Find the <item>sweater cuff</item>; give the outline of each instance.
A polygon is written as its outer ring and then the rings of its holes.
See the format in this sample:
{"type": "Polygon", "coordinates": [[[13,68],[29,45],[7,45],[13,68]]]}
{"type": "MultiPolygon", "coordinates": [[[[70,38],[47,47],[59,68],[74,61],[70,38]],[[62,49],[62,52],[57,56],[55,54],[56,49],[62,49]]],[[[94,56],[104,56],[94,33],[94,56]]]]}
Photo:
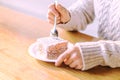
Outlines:
{"type": "Polygon", "coordinates": [[[98,43],[100,42],[86,42],[82,43],[76,43],[75,46],[78,46],[81,54],[83,65],[82,71],[83,70],[87,70],[99,65],[103,65],[104,63],[104,59],[102,55],[102,50],[100,49],[102,49],[100,44],[98,43]]]}

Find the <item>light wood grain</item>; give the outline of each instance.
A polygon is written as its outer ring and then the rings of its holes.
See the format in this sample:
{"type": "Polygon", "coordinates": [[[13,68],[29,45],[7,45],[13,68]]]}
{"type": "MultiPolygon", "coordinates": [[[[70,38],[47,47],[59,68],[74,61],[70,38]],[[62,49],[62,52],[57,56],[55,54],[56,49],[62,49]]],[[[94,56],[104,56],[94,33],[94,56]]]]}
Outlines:
{"type": "MultiPolygon", "coordinates": [[[[49,63],[34,59],[28,53],[28,49],[29,45],[33,43],[36,39],[42,37],[49,36],[50,29],[52,28],[52,25],[49,24],[45,21],[29,16],[25,14],[20,13],[7,8],[1,7],[0,8],[0,80],[120,80],[120,70],[119,68],[113,69],[106,67],[97,67],[87,71],[83,71],[72,69],[64,65],[64,64],[60,67],[56,67],[55,68],[54,63],[49,63]]],[[[59,35],[60,37],[70,41],[70,42],[75,43],[79,41],[83,42],[88,41],[92,41],[96,38],[77,32],[68,32],[61,29],[59,29],[59,35]]]]}

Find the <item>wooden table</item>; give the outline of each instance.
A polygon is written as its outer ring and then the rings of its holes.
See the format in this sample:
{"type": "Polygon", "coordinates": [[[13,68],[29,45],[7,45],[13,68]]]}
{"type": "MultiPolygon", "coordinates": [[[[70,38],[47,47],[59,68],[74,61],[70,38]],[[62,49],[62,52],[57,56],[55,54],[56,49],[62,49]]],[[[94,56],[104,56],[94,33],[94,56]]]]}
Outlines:
{"type": "MultiPolygon", "coordinates": [[[[59,67],[55,67],[54,64],[55,63],[49,63],[38,60],[37,60],[29,55],[28,53],[28,49],[29,45],[33,43],[38,38],[42,37],[49,36],[50,29],[52,28],[52,25],[49,24],[45,21],[43,21],[34,17],[18,12],[15,11],[1,6],[0,9],[0,80],[120,80],[120,70],[119,68],[113,69],[106,67],[97,67],[87,71],[83,71],[72,69],[63,65],[64,66],[59,67]]],[[[86,41],[90,41],[94,40],[94,37],[89,36],[78,32],[68,32],[61,29],[59,29],[59,33],[60,37],[70,41],[70,42],[74,43],[79,41],[83,42],[86,41]]]]}

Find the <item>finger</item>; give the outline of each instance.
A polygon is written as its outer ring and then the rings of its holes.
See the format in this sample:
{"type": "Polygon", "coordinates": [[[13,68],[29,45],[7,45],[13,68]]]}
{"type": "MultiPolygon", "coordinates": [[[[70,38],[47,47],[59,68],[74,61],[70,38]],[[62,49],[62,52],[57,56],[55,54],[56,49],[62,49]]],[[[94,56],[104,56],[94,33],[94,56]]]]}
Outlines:
{"type": "MultiPolygon", "coordinates": [[[[53,25],[54,23],[54,19],[53,21],[50,17],[47,21],[51,24],[53,25]]],[[[60,20],[57,20],[57,24],[61,23],[60,22],[60,20]]]]}
{"type": "Polygon", "coordinates": [[[66,11],[66,7],[65,9],[62,5],[58,4],[57,3],[56,8],[61,15],[65,15],[64,14],[66,11]]]}
{"type": "Polygon", "coordinates": [[[55,64],[56,66],[60,66],[62,63],[63,62],[68,60],[71,55],[74,51],[74,49],[72,48],[68,48],[70,49],[67,49],[64,53],[59,56],[55,64]]]}
{"type": "Polygon", "coordinates": [[[48,20],[49,23],[53,25],[54,23],[54,21],[50,20],[48,20]]]}
{"type": "Polygon", "coordinates": [[[59,13],[56,9],[54,4],[50,5],[48,8],[48,12],[49,12],[53,13],[57,18],[59,15],[59,13]]]}
{"type": "Polygon", "coordinates": [[[54,14],[50,12],[48,12],[47,18],[51,20],[54,20],[54,14]]]}
{"type": "Polygon", "coordinates": [[[70,54],[71,52],[71,56],[65,61],[63,62],[67,65],[68,65],[72,63],[75,59],[75,55],[71,50],[70,54]]]}
{"type": "MultiPolygon", "coordinates": [[[[47,20],[49,23],[53,25],[54,23],[54,21],[52,20],[47,20]]],[[[60,19],[58,22],[57,20],[57,24],[59,24],[60,23],[60,19]]]]}
{"type": "MultiPolygon", "coordinates": [[[[52,12],[48,11],[47,19],[48,18],[52,18],[53,20],[55,16],[52,12]]],[[[57,16],[57,20],[60,20],[60,16],[57,16]]]]}
{"type": "Polygon", "coordinates": [[[76,56],[77,55],[71,52],[72,53],[70,57],[65,61],[63,62],[67,65],[71,65],[70,64],[77,59],[76,56]]]}
{"type": "Polygon", "coordinates": [[[77,66],[77,62],[75,61],[74,61],[68,66],[71,68],[75,68],[77,66]]]}
{"type": "Polygon", "coordinates": [[[69,59],[68,57],[64,62],[67,66],[68,65],[72,63],[73,61],[69,55],[69,59]]]}
{"type": "Polygon", "coordinates": [[[61,23],[61,21],[59,20],[57,20],[57,24],[61,23]]]}
{"type": "MultiPolygon", "coordinates": [[[[54,15],[50,14],[52,15],[47,17],[48,18],[48,22],[52,24],[54,24],[54,15]]],[[[60,17],[58,17],[57,20],[57,24],[61,23],[60,22],[60,17]]]]}
{"type": "Polygon", "coordinates": [[[47,21],[52,24],[54,24],[54,15],[52,13],[48,13],[47,17],[47,21]]]}
{"type": "MultiPolygon", "coordinates": [[[[57,24],[61,22],[61,20],[59,16],[57,18],[57,24]]],[[[55,18],[54,17],[54,19],[55,19],[55,18]]]]}
{"type": "Polygon", "coordinates": [[[82,68],[82,65],[80,60],[76,60],[72,62],[69,66],[69,67],[73,68],[78,69],[82,68]]]}
{"type": "Polygon", "coordinates": [[[70,55],[66,50],[64,53],[59,56],[55,63],[55,66],[59,66],[63,63],[61,62],[64,62],[64,60],[68,60],[66,59],[70,57],[70,55]]]}
{"type": "Polygon", "coordinates": [[[65,61],[64,62],[66,65],[70,65],[73,61],[74,60],[68,59],[65,61]]]}
{"type": "Polygon", "coordinates": [[[83,64],[82,63],[81,59],[77,59],[77,60],[73,62],[73,64],[70,64],[70,65],[72,68],[74,63],[75,66],[76,65],[74,68],[77,69],[82,69],[83,64]]]}
{"type": "Polygon", "coordinates": [[[77,69],[82,69],[82,65],[78,65],[74,68],[77,69]]]}
{"type": "MultiPolygon", "coordinates": [[[[48,21],[49,21],[53,23],[55,18],[54,19],[55,16],[51,13],[49,11],[47,17],[48,21]]],[[[57,19],[57,24],[61,22],[60,16],[58,16],[57,19]]]]}

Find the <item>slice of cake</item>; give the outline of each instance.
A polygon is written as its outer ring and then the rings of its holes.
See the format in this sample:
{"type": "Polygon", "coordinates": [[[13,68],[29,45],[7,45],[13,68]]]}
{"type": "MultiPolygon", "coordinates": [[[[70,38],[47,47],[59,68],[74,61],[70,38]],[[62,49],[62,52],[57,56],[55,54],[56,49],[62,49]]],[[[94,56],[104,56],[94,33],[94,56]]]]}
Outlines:
{"type": "Polygon", "coordinates": [[[64,40],[60,38],[54,37],[44,37],[46,38],[41,38],[36,41],[39,43],[39,50],[43,51],[41,52],[45,54],[46,54],[46,58],[51,59],[57,59],[57,57],[61,54],[66,50],[67,50],[68,45],[68,41],[64,40]]]}

